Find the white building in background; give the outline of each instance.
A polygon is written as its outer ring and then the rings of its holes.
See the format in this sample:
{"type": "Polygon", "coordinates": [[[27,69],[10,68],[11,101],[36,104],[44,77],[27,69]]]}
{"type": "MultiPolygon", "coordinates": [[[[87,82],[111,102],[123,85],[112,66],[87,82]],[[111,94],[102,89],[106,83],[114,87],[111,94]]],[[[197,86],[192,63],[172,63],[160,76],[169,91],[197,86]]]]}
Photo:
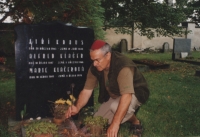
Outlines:
{"type": "Polygon", "coordinates": [[[121,41],[122,39],[126,39],[127,41],[127,46],[128,50],[135,49],[143,49],[151,47],[153,49],[161,49],[163,48],[163,44],[167,42],[169,44],[169,48],[172,49],[173,49],[173,43],[175,38],[179,38],[183,39],[188,38],[186,39],[191,39],[191,50],[195,49],[194,48],[194,47],[199,50],[200,50],[200,38],[199,40],[200,34],[200,28],[198,27],[196,27],[195,23],[191,22],[191,23],[186,22],[184,30],[185,29],[186,29],[191,31],[191,33],[184,35],[180,37],[163,37],[165,36],[156,37],[149,39],[145,36],[141,36],[137,33],[134,33],[134,38],[131,37],[133,36],[126,34],[116,34],[114,30],[115,29],[107,29],[106,32],[106,42],[110,44],[111,46],[118,45],[121,41]]]}

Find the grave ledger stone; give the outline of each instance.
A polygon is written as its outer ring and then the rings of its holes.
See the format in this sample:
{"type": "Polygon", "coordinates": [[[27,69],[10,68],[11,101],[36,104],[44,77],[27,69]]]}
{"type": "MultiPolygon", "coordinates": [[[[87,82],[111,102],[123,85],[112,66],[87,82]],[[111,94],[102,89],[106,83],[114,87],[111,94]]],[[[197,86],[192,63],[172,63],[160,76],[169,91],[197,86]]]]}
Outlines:
{"type": "MultiPolygon", "coordinates": [[[[89,49],[92,44],[94,40],[94,33],[92,29],[83,27],[76,27],[58,22],[52,23],[44,23],[33,25],[28,25],[24,24],[16,26],[15,29],[17,38],[15,44],[15,51],[16,73],[16,119],[19,120],[21,119],[20,113],[23,109],[25,104],[27,108],[27,118],[31,117],[35,118],[39,116],[43,117],[47,117],[52,116],[51,114],[50,105],[49,101],[54,101],[60,98],[67,99],[70,91],[77,98],[80,92],[84,85],[88,69],[91,63],[89,53],[89,49]],[[72,84],[75,84],[74,89],[72,85],[72,84]]],[[[91,97],[87,105],[88,106],[93,106],[93,97],[91,97]]]]}

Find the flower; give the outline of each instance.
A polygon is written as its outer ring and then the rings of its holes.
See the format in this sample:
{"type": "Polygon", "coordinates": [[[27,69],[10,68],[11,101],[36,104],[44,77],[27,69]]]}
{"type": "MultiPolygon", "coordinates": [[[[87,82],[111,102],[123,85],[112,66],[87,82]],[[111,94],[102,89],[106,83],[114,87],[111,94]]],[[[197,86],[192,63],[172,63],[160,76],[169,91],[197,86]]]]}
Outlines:
{"type": "Polygon", "coordinates": [[[70,100],[71,98],[72,102],[75,102],[76,100],[74,96],[72,95],[70,95],[70,100]]]}
{"type": "Polygon", "coordinates": [[[61,99],[55,101],[55,104],[65,104],[67,102],[65,100],[61,98],[61,99]]]}
{"type": "Polygon", "coordinates": [[[70,101],[69,98],[66,102],[67,104],[71,106],[72,105],[72,101],[70,101]]]}

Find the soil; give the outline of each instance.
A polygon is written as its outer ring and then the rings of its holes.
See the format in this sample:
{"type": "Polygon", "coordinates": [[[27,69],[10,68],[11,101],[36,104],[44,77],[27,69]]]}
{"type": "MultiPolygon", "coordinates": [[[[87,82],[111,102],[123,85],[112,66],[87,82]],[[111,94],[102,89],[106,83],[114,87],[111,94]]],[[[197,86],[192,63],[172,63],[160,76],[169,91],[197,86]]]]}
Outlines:
{"type": "Polygon", "coordinates": [[[175,61],[184,62],[196,65],[200,65],[200,59],[199,58],[197,59],[190,59],[186,58],[184,59],[177,59],[173,61],[175,61]]]}
{"type": "Polygon", "coordinates": [[[171,65],[160,62],[146,59],[141,59],[143,60],[133,60],[134,63],[139,64],[143,64],[149,66],[150,69],[165,69],[171,67],[169,66],[171,65]]]}

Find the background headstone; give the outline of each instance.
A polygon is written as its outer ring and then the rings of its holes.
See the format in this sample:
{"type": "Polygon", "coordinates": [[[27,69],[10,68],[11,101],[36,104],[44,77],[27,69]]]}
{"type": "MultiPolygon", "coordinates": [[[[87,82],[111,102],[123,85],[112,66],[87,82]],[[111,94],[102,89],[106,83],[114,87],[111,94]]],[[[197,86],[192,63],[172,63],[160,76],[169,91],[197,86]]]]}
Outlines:
{"type": "MultiPolygon", "coordinates": [[[[67,91],[72,91],[71,83],[75,84],[73,91],[74,96],[77,98],[84,85],[88,69],[91,63],[89,53],[89,49],[92,44],[94,40],[94,34],[93,30],[89,28],[69,26],[58,22],[52,23],[46,23],[34,25],[25,25],[25,24],[16,26],[15,29],[17,36],[15,44],[16,70],[16,119],[19,120],[20,118],[20,111],[23,110],[25,104],[27,107],[27,111],[28,117],[32,117],[34,118],[39,116],[43,117],[47,117],[52,116],[50,109],[50,104],[52,104],[47,101],[54,101],[60,98],[66,99],[68,96],[67,91]]],[[[88,106],[93,106],[93,97],[91,97],[87,105],[88,106]]]]}
{"type": "Polygon", "coordinates": [[[189,55],[191,51],[191,39],[185,39],[175,38],[174,41],[173,48],[172,59],[175,60],[173,59],[177,59],[181,58],[181,52],[187,52],[188,54],[189,55]]]}
{"type": "Polygon", "coordinates": [[[123,53],[127,53],[128,48],[127,47],[128,44],[126,39],[122,39],[120,42],[120,52],[123,53]]]}
{"type": "Polygon", "coordinates": [[[167,42],[166,41],[163,45],[163,51],[164,53],[169,51],[169,43],[167,42]]]}

